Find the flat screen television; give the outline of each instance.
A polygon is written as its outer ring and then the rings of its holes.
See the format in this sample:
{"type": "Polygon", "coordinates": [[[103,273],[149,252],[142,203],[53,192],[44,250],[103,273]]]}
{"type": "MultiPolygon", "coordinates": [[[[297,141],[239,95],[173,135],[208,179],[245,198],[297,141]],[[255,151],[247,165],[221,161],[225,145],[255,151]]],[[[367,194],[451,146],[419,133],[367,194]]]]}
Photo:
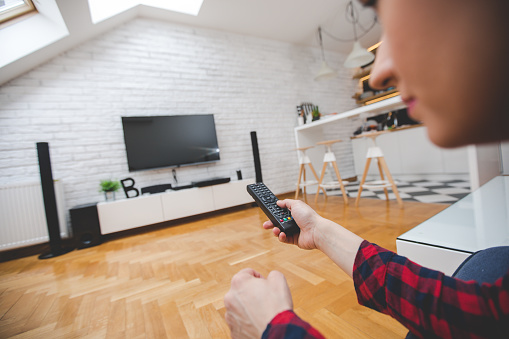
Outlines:
{"type": "Polygon", "coordinates": [[[175,167],[220,161],[214,117],[211,113],[202,115],[145,116],[141,117],[122,117],[122,121],[129,171],[136,171],[168,167],[175,167]]]}

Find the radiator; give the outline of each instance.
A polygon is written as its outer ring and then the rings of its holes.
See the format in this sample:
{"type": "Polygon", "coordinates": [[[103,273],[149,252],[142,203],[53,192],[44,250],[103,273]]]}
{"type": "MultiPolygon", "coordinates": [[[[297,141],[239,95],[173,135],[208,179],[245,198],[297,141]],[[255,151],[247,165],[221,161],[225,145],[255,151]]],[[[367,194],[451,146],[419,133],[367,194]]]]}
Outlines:
{"type": "MultiPolygon", "coordinates": [[[[0,186],[0,250],[12,249],[25,246],[47,242],[49,241],[42,191],[40,182],[30,182],[0,186]]],[[[61,236],[64,238],[68,236],[68,230],[65,216],[66,216],[62,181],[55,179],[55,190],[61,236]]]]}

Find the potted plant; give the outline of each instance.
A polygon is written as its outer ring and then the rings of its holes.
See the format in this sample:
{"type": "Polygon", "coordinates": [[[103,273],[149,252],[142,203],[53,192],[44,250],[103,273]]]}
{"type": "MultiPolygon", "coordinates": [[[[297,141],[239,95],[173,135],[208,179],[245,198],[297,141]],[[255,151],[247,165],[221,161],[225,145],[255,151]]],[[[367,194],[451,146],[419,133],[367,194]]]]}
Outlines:
{"type": "Polygon", "coordinates": [[[320,119],[321,113],[319,111],[319,107],[317,106],[315,106],[312,111],[312,121],[315,121],[320,119]]]}
{"type": "Polygon", "coordinates": [[[101,180],[100,185],[100,192],[104,192],[106,201],[113,200],[115,200],[115,192],[119,190],[120,189],[120,185],[119,181],[107,180],[101,180]]]}

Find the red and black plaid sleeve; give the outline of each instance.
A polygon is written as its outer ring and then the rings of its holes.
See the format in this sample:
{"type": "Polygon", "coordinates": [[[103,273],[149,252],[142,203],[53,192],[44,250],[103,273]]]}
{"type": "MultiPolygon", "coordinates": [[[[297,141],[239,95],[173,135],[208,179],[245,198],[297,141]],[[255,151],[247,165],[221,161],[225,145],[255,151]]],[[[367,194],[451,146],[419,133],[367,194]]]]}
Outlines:
{"type": "Polygon", "coordinates": [[[415,334],[423,337],[464,338],[509,338],[509,272],[493,284],[479,284],[474,281],[467,282],[447,276],[440,272],[428,269],[416,264],[405,258],[364,240],[359,249],[354,264],[353,277],[359,303],[393,317],[415,334]]]}
{"type": "Polygon", "coordinates": [[[322,335],[308,323],[299,318],[293,311],[289,310],[280,313],[271,321],[262,335],[262,339],[325,339],[322,335]]]}

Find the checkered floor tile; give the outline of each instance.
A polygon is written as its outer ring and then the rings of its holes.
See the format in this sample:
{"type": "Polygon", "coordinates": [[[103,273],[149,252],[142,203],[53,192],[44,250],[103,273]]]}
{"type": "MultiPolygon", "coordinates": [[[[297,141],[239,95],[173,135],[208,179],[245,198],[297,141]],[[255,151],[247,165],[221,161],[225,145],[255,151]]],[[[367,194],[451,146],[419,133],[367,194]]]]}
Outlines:
{"type": "MultiPolygon", "coordinates": [[[[420,181],[396,181],[397,186],[401,197],[404,201],[414,201],[426,203],[442,203],[451,204],[459,200],[470,193],[469,181],[459,180],[437,181],[418,180],[420,181]]],[[[364,189],[361,194],[361,198],[376,198],[384,200],[386,199],[383,189],[378,189],[372,190],[364,189]]],[[[354,182],[345,186],[349,197],[356,198],[359,190],[359,182],[354,182]]],[[[331,195],[341,195],[341,190],[338,188],[329,190],[327,193],[331,195]]],[[[389,199],[395,199],[395,196],[389,188],[389,199]]]]}

